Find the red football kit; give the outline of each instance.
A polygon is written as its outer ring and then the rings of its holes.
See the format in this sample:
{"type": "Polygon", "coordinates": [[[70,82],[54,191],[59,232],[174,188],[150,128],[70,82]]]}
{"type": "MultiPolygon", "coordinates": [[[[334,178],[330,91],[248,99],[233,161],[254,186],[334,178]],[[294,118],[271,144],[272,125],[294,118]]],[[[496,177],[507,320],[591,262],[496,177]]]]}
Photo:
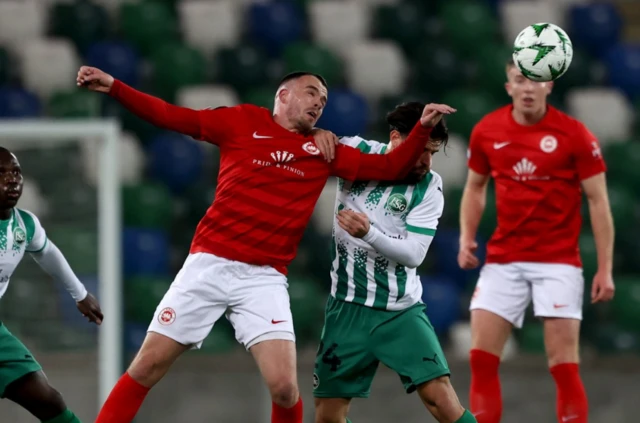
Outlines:
{"type": "Polygon", "coordinates": [[[349,180],[395,180],[404,178],[428,143],[430,129],[424,128],[418,123],[404,143],[386,155],[367,155],[354,148],[343,145],[336,146],[335,159],[330,163],[326,162],[315,145],[312,136],[304,136],[287,130],[275,122],[269,110],[252,105],[243,105],[198,111],[169,104],[159,99],[140,92],[117,80],[109,93],[133,113],[159,127],[185,134],[197,139],[215,144],[220,148],[220,168],[215,200],[197,227],[190,253],[204,252],[228,259],[256,265],[269,265],[286,274],[286,268],[294,258],[303,233],[328,177],[332,175],[349,180]]]}
{"type": "Polygon", "coordinates": [[[492,176],[495,181],[497,212],[497,227],[487,246],[487,263],[534,262],[559,263],[581,267],[578,243],[582,220],[580,213],[582,196],[581,181],[606,171],[598,140],[581,122],[550,106],[542,120],[535,125],[525,126],[518,124],[512,117],[513,106],[509,105],[488,114],[475,127],[471,135],[468,156],[468,167],[479,174],[492,176]]]}

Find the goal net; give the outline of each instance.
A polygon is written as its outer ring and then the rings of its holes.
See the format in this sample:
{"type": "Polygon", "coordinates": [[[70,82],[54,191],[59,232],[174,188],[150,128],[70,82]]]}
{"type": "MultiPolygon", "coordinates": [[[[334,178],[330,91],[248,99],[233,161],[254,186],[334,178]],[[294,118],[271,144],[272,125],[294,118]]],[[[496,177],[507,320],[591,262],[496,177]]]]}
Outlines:
{"type": "MultiPolygon", "coordinates": [[[[25,182],[22,197],[17,206],[37,214],[50,240],[59,247],[86,288],[99,298],[106,319],[100,328],[88,323],[75,307],[75,303],[62,285],[51,280],[27,254],[12,277],[5,296],[0,301],[0,320],[30,348],[54,386],[74,398],[73,409],[83,421],[91,421],[122,371],[122,342],[120,260],[120,193],[118,175],[118,151],[119,127],[115,122],[102,120],[64,122],[58,121],[0,121],[0,145],[14,151],[21,165],[25,182]],[[86,166],[88,155],[94,155],[96,167],[86,166]],[[83,398],[83,404],[78,405],[76,398],[83,398]]],[[[1,421],[30,421],[25,412],[5,401],[0,404],[1,421]]]]}

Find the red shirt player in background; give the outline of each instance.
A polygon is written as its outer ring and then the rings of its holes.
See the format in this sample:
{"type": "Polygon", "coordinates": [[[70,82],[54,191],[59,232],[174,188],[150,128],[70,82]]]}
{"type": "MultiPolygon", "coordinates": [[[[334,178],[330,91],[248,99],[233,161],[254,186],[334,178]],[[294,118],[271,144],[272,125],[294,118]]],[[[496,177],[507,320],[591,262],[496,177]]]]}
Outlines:
{"type": "Polygon", "coordinates": [[[592,303],[610,300],[613,296],[612,264],[614,232],[605,179],[605,166],[597,139],[582,123],[548,105],[546,100],[552,89],[552,82],[540,83],[527,80],[511,61],[507,66],[506,89],[514,103],[488,114],[475,126],[470,139],[468,164],[469,172],[461,204],[459,265],[466,270],[481,264],[474,254],[476,247],[476,232],[485,206],[487,182],[491,176],[495,182],[498,225],[487,247],[487,257],[471,302],[472,351],[470,356],[472,373],[471,392],[471,409],[479,423],[499,423],[501,416],[502,404],[498,372],[501,353],[513,327],[521,328],[528,304],[533,300],[535,315],[543,320],[545,345],[549,367],[557,388],[557,417],[559,423],[587,423],[587,397],[578,371],[579,355],[578,350],[584,286],[578,242],[581,225],[580,210],[583,190],[587,196],[598,257],[598,271],[594,278],[591,296],[592,303]]]}
{"type": "Polygon", "coordinates": [[[135,416],[147,393],[164,375],[175,360],[189,348],[199,348],[217,320],[224,314],[234,327],[237,339],[254,357],[272,396],[272,423],[302,423],[302,406],[297,386],[295,338],[287,288],[286,268],[293,259],[316,202],[331,174],[350,180],[394,180],[404,178],[425,148],[432,127],[446,114],[453,112],[452,108],[442,105],[426,105],[422,117],[405,142],[389,155],[365,155],[357,149],[331,143],[328,160],[322,158],[311,134],[327,100],[327,85],[321,76],[305,73],[289,74],[282,80],[275,97],[274,115],[264,108],[251,105],[243,105],[198,111],[175,106],[135,90],[96,68],[82,67],[78,73],[77,84],[94,91],[107,93],[118,100],[133,113],[157,126],[182,133],[217,145],[222,154],[215,200],[197,227],[188,258],[158,307],[140,351],[103,406],[96,423],[129,423],[135,416]]]}

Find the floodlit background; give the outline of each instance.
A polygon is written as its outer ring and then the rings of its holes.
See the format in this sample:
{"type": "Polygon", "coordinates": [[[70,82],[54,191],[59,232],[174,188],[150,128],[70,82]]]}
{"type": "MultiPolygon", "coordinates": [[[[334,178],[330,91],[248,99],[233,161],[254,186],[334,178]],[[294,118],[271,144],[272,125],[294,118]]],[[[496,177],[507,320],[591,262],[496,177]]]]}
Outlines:
{"type": "MultiPolygon", "coordinates": [[[[249,102],[271,108],[277,81],[286,71],[303,70],[321,73],[330,85],[329,101],[319,125],[340,135],[360,135],[387,142],[384,114],[407,99],[447,103],[459,109],[448,121],[452,135],[447,153],[436,156],[434,166],[444,179],[446,203],[440,229],[421,269],[427,313],[447,350],[453,371],[453,382],[464,404],[468,405],[469,372],[466,359],[469,346],[468,305],[478,272],[463,272],[456,266],[458,208],[466,172],[465,155],[470,128],[487,112],[510,101],[504,91],[504,65],[517,32],[533,22],[554,22],[567,30],[576,48],[572,66],[556,84],[550,103],[582,120],[600,139],[609,168],[609,189],[617,232],[614,274],[618,292],[611,305],[585,306],[582,345],[584,375],[593,423],[634,422],[640,390],[640,245],[637,228],[640,193],[640,144],[634,112],[640,107],[640,4],[635,0],[602,2],[583,0],[142,0],[0,0],[0,118],[56,118],[117,117],[125,131],[120,142],[123,214],[124,340],[127,364],[140,345],[153,312],[185,257],[196,225],[214,197],[218,167],[218,149],[153,127],[132,116],[109,98],[75,89],[75,77],[79,64],[93,65],[144,91],[188,107],[201,108],[249,102]]],[[[0,319],[34,351],[54,385],[62,391],[70,407],[87,423],[97,414],[96,330],[83,321],[65,291],[53,283],[27,258],[0,303],[0,319]]],[[[221,320],[200,351],[187,353],[149,396],[137,422],[268,422],[270,405],[255,365],[235,340],[229,324],[221,320]]],[[[74,142],[16,150],[27,180],[21,206],[35,212],[89,289],[95,292],[98,286],[96,169],[98,161],[95,144],[74,142]]],[[[320,333],[328,287],[330,233],[336,183],[329,180],[290,272],[290,290],[300,353],[299,378],[309,422],[313,420],[312,379],[314,350],[320,333]]],[[[541,326],[530,316],[508,345],[502,369],[505,422],[555,422],[555,389],[544,362],[541,326]]],[[[416,395],[404,395],[398,376],[382,368],[369,401],[356,400],[350,413],[356,423],[431,421],[416,395]]],[[[581,242],[588,291],[597,264],[593,238],[586,219],[581,242]]],[[[20,423],[35,421],[23,411],[4,400],[0,405],[0,422],[20,423]]],[[[478,236],[485,242],[496,224],[492,190],[478,236]]],[[[17,145],[3,138],[1,145],[17,145]]]]}

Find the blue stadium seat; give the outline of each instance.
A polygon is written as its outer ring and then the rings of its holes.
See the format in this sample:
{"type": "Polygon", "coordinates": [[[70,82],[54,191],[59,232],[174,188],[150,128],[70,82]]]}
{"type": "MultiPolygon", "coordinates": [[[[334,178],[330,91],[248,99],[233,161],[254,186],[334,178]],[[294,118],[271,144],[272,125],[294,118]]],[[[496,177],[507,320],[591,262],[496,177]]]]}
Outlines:
{"type": "Polygon", "coordinates": [[[278,55],[286,45],[301,39],[304,34],[305,23],[305,19],[301,9],[294,2],[284,1],[272,1],[252,4],[248,13],[248,25],[250,36],[253,42],[262,46],[269,53],[273,55],[278,55]]]}
{"type": "Polygon", "coordinates": [[[42,107],[39,98],[34,94],[28,91],[16,88],[0,88],[0,118],[22,118],[39,117],[42,111],[42,107]]]}
{"type": "Polygon", "coordinates": [[[606,60],[608,69],[609,80],[611,84],[617,87],[630,97],[640,96],[640,45],[625,45],[621,44],[609,49],[606,60]]]}
{"type": "Polygon", "coordinates": [[[137,352],[140,348],[146,336],[148,324],[125,322],[125,337],[124,346],[127,353],[132,354],[137,352]]]}
{"type": "Polygon", "coordinates": [[[317,125],[319,127],[331,131],[340,136],[352,136],[363,133],[366,129],[368,124],[369,108],[368,104],[365,98],[352,91],[343,89],[341,90],[332,90],[322,116],[317,125]]]}
{"type": "Polygon", "coordinates": [[[196,141],[181,135],[170,133],[164,133],[151,140],[148,146],[149,162],[149,170],[152,177],[157,179],[165,184],[174,192],[179,193],[192,184],[197,181],[201,174],[204,163],[204,156],[201,145],[196,141]]]}
{"type": "Polygon", "coordinates": [[[105,41],[93,44],[88,49],[86,59],[89,66],[97,67],[129,85],[136,86],[138,82],[139,74],[139,65],[140,61],[139,56],[135,49],[130,44],[123,42],[105,41]]]}
{"type": "MultiPolygon", "coordinates": [[[[68,292],[62,283],[55,283],[55,287],[58,294],[58,305],[63,321],[67,324],[85,329],[97,330],[97,326],[89,323],[85,317],[77,309],[75,301],[68,292]]],[[[78,277],[89,292],[98,298],[98,277],[95,275],[78,275],[78,277]]]]}
{"type": "Polygon", "coordinates": [[[460,318],[460,298],[461,292],[454,281],[446,277],[425,275],[421,277],[423,289],[422,299],[426,306],[426,313],[438,335],[446,334],[451,326],[460,318]]]}
{"type": "Polygon", "coordinates": [[[622,21],[615,5],[604,2],[598,2],[591,4],[576,5],[569,12],[568,17],[569,23],[568,27],[569,33],[573,43],[579,46],[584,46],[592,55],[601,56],[605,54],[611,45],[617,43],[620,38],[622,27],[622,21]]]}
{"type": "Polygon", "coordinates": [[[169,274],[170,260],[170,248],[168,236],[165,232],[157,230],[134,228],[125,228],[123,232],[123,268],[125,277],[140,276],[163,276],[169,274]]]}
{"type": "MultiPolygon", "coordinates": [[[[434,264],[434,271],[440,274],[446,275],[446,277],[452,279],[458,287],[464,288],[471,279],[476,279],[479,273],[479,269],[468,271],[461,269],[458,265],[457,260],[460,232],[454,229],[440,228],[437,232],[432,242],[429,253],[435,255],[434,264]]],[[[485,242],[479,239],[477,254],[482,263],[484,261],[486,252],[485,249],[485,242]]]]}

